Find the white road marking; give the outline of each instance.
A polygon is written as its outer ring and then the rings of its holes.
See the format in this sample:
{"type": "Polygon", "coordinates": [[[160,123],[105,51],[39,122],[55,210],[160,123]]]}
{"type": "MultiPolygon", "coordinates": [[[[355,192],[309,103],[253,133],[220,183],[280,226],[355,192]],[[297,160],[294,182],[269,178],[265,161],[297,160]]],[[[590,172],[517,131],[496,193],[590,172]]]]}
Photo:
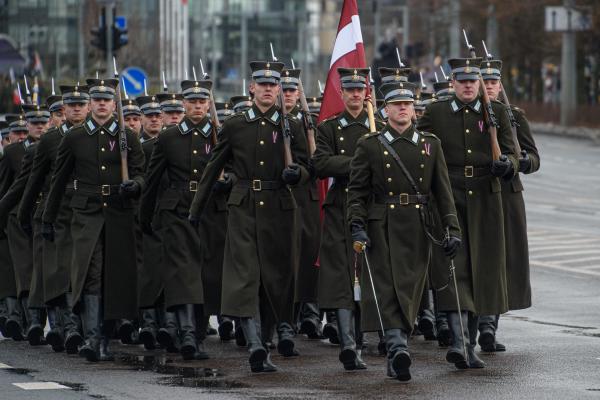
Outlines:
{"type": "Polygon", "coordinates": [[[13,367],[3,363],[0,363],[0,369],[12,369],[13,367]]]}
{"type": "Polygon", "coordinates": [[[24,382],[22,383],[13,383],[13,385],[25,390],[46,390],[67,389],[72,389],[67,386],[61,385],[55,382],[24,382]]]}

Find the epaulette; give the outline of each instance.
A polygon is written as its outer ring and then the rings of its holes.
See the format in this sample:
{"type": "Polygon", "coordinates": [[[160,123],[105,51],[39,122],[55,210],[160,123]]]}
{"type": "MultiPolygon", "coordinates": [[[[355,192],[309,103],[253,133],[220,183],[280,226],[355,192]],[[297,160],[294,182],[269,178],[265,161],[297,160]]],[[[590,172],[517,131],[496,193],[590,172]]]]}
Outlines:
{"type": "Polygon", "coordinates": [[[429,132],[421,131],[417,131],[423,136],[430,137],[435,139],[439,141],[440,139],[434,134],[429,132]]]}
{"type": "Polygon", "coordinates": [[[379,136],[382,133],[380,132],[370,132],[363,135],[364,140],[365,140],[379,136]]]}

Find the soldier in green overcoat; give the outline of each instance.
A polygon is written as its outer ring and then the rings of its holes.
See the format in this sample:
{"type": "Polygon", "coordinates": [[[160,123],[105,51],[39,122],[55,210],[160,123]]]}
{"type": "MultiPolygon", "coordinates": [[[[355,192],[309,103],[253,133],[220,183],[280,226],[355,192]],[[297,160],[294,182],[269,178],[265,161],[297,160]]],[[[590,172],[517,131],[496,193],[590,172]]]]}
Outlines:
{"type": "MultiPolygon", "coordinates": [[[[516,174],[511,181],[502,180],[502,203],[503,207],[506,257],[506,275],[508,294],[508,310],[516,310],[531,307],[531,288],[529,274],[529,260],[527,230],[525,205],[522,193],[523,189],[520,174],[516,174]]],[[[510,111],[506,110],[517,136],[518,146],[522,148],[519,161],[519,172],[526,174],[536,172],[540,165],[540,157],[523,110],[511,105],[510,111]]],[[[505,351],[505,346],[496,341],[496,331],[498,326],[499,314],[494,315],[480,315],[479,328],[480,333],[478,341],[483,351],[489,352],[500,351],[505,351]]],[[[501,87],[502,60],[489,59],[482,62],[481,71],[487,93],[492,100],[498,100],[501,87]]]]}
{"type": "MultiPolygon", "coordinates": [[[[297,205],[288,185],[304,184],[308,181],[306,140],[297,122],[292,119],[282,120],[282,113],[275,103],[279,92],[279,85],[283,64],[279,62],[254,61],[250,63],[252,74],[251,91],[255,94],[252,107],[227,119],[223,125],[218,143],[203,175],[190,210],[191,223],[198,223],[203,213],[209,212],[209,201],[213,185],[228,162],[236,179],[228,199],[228,220],[224,262],[221,310],[222,314],[239,318],[250,352],[249,360],[252,372],[271,371],[276,369],[270,362],[261,338],[261,318],[278,323],[285,322],[291,325],[293,317],[295,277],[296,225],[295,217],[297,205]],[[286,148],[287,134],[291,135],[290,148],[286,148]],[[292,160],[285,154],[288,150],[292,160]]],[[[294,351],[294,341],[286,340],[278,345],[280,352],[289,354],[294,351]]]]}
{"type": "Polygon", "coordinates": [[[356,315],[359,311],[354,289],[358,279],[360,263],[352,248],[352,241],[349,228],[346,223],[348,182],[350,171],[350,162],[355,151],[358,140],[367,135],[370,129],[368,116],[364,105],[369,69],[351,68],[337,68],[341,78],[342,96],[345,106],[344,112],[321,123],[318,128],[316,151],[312,158],[316,176],[322,179],[333,179],[322,206],[324,214],[320,252],[319,304],[322,309],[336,311],[339,341],[341,347],[340,360],[346,369],[363,369],[367,367],[360,357],[362,338],[360,331],[360,316],[356,315]]]}
{"type": "Polygon", "coordinates": [[[70,204],[73,211],[71,230],[73,242],[73,253],[71,275],[74,308],[76,312],[81,313],[86,341],[80,348],[79,355],[90,361],[107,360],[112,358],[108,351],[109,336],[113,329],[115,320],[135,318],[137,314],[137,276],[134,199],[139,197],[144,182],[143,177],[144,157],[138,137],[127,128],[124,133],[127,141],[127,172],[130,179],[123,181],[119,137],[121,128],[113,116],[115,96],[119,81],[115,79],[87,79],[91,101],[91,115],[81,126],[73,127],[60,142],[54,171],[42,221],[42,232],[47,240],[55,240],[55,227],[68,183],[73,179],[73,193],[70,204]]]}
{"type": "MultiPolygon", "coordinates": [[[[70,230],[72,212],[70,205],[73,189],[71,182],[65,191],[55,225],[55,241],[43,241],[44,301],[50,309],[55,310],[58,329],[47,339],[56,352],[66,348],[67,353],[76,354],[83,339],[80,333],[80,320],[72,311],[71,280],[71,266],[72,240],[70,230]]],[[[17,215],[21,226],[32,226],[32,221],[41,224],[42,216],[50,187],[50,179],[55,168],[58,145],[71,128],[84,122],[89,111],[89,95],[86,88],[78,85],[61,85],[60,89],[66,121],[46,132],[42,137],[37,147],[31,172],[20,203],[17,215]],[[42,200],[36,206],[38,199],[42,200]]]]}
{"type": "Polygon", "coordinates": [[[429,210],[429,198],[434,195],[444,225],[449,230],[451,239],[444,243],[449,254],[453,255],[460,244],[460,231],[444,156],[439,139],[431,134],[418,131],[413,126],[415,85],[407,82],[396,82],[383,85],[380,89],[384,94],[388,124],[378,133],[374,133],[359,142],[351,164],[348,198],[348,220],[354,241],[360,244],[355,250],[361,253],[366,245],[370,271],[363,267],[361,279],[363,283],[361,306],[363,312],[362,331],[384,330],[388,359],[388,374],[404,381],[411,379],[409,369],[411,361],[408,351],[408,339],[418,312],[422,294],[427,278],[428,264],[432,245],[427,233],[430,229],[429,210]]]}
{"type": "MultiPolygon", "coordinates": [[[[500,179],[511,179],[517,170],[518,165],[510,135],[510,124],[501,104],[491,104],[497,123],[497,137],[501,153],[498,160],[492,158],[492,142],[484,113],[485,105],[479,93],[480,65],[482,59],[449,59],[452,68],[454,95],[445,100],[436,101],[430,104],[418,123],[418,129],[435,134],[440,138],[447,163],[463,239],[463,245],[455,258],[456,274],[462,315],[458,315],[455,289],[452,284],[438,292],[438,308],[447,312],[453,343],[446,356],[447,360],[460,368],[481,368],[485,365],[477,357],[474,351],[477,332],[477,315],[504,313],[508,307],[506,284],[503,220],[500,179]],[[459,317],[464,320],[465,338],[461,333],[459,317]],[[467,341],[468,357],[463,352],[463,339],[467,341]]],[[[432,286],[441,288],[448,283],[448,270],[449,260],[434,260],[432,286]]]]}

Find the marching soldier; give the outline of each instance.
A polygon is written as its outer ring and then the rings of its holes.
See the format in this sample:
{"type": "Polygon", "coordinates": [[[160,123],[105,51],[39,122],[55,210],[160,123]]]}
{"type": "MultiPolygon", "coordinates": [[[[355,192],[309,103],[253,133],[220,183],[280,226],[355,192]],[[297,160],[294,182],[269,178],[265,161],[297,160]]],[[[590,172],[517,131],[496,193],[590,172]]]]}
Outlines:
{"type": "MultiPolygon", "coordinates": [[[[359,328],[360,318],[358,304],[354,294],[354,288],[359,273],[357,257],[352,248],[352,240],[349,228],[345,221],[347,210],[347,188],[351,162],[358,140],[369,133],[369,120],[364,106],[369,69],[337,68],[341,78],[342,96],[346,109],[343,113],[320,124],[318,130],[316,151],[313,157],[313,163],[316,175],[322,179],[333,178],[333,182],[323,203],[324,217],[320,251],[319,306],[326,310],[335,310],[337,319],[339,342],[342,349],[339,358],[346,370],[365,369],[366,365],[360,357],[362,335],[359,328]]],[[[327,335],[325,328],[323,334],[327,335]]]]}
{"type": "MultiPolygon", "coordinates": [[[[70,203],[73,192],[73,183],[67,185],[55,224],[55,240],[43,242],[44,300],[49,310],[53,310],[56,315],[57,329],[46,339],[55,351],[66,349],[68,354],[76,354],[83,341],[80,331],[80,319],[72,311],[71,280],[71,265],[72,241],[70,228],[72,213],[70,203]]],[[[17,216],[22,227],[32,226],[32,219],[36,225],[41,224],[42,216],[50,187],[50,180],[56,165],[57,150],[60,142],[73,126],[81,125],[85,120],[89,111],[89,95],[86,87],[61,85],[63,107],[66,120],[60,125],[47,131],[40,140],[36,150],[30,175],[20,203],[17,216]],[[40,203],[36,206],[37,199],[41,199],[40,203]]]]}
{"type": "Polygon", "coordinates": [[[426,108],[435,98],[434,93],[425,91],[421,91],[415,100],[414,106],[416,118],[420,118],[423,114],[426,108]]]}
{"type": "Polygon", "coordinates": [[[376,331],[384,328],[387,349],[388,365],[388,375],[403,381],[411,380],[409,368],[411,360],[408,350],[408,337],[413,327],[427,278],[428,263],[431,244],[428,235],[429,225],[428,208],[430,196],[435,196],[440,213],[454,241],[445,243],[447,252],[453,256],[459,245],[460,231],[443,152],[438,138],[431,134],[417,131],[412,123],[415,84],[406,82],[395,82],[382,85],[389,123],[380,131],[359,142],[351,166],[348,196],[348,221],[351,227],[353,240],[361,245],[354,249],[360,252],[367,246],[371,271],[362,270],[362,282],[369,282],[371,272],[374,290],[362,290],[361,309],[363,317],[363,331],[376,331]],[[381,322],[364,316],[381,314],[381,322]]]}
{"type": "Polygon", "coordinates": [[[53,94],[46,99],[46,104],[50,113],[49,128],[58,127],[63,123],[65,119],[64,106],[62,96],[53,94]]]}
{"type": "Polygon", "coordinates": [[[87,79],[91,101],[91,115],[81,126],[73,127],[59,144],[56,164],[42,220],[42,232],[48,241],[56,238],[55,227],[67,185],[72,178],[74,189],[70,205],[73,210],[71,229],[73,241],[73,254],[71,272],[74,309],[81,314],[85,335],[85,341],[78,353],[89,361],[109,360],[113,357],[108,351],[109,334],[114,330],[114,320],[135,318],[137,313],[136,291],[130,288],[136,286],[136,253],[133,200],[140,195],[143,182],[143,169],[144,157],[139,140],[131,130],[125,129],[127,144],[127,164],[122,165],[119,147],[119,132],[122,128],[114,118],[115,96],[119,81],[115,79],[87,79]],[[121,180],[124,174],[129,176],[128,180],[121,180]]]}
{"type": "Polygon", "coordinates": [[[217,112],[217,116],[220,124],[223,124],[226,119],[235,113],[232,106],[230,102],[215,102],[215,108],[217,112]]]}
{"type": "MultiPolygon", "coordinates": [[[[300,323],[299,332],[305,334],[312,339],[319,339],[321,335],[321,321],[318,304],[317,305],[319,270],[315,265],[318,256],[320,241],[320,218],[319,195],[316,178],[312,177],[306,185],[299,185],[293,188],[293,195],[298,205],[299,239],[299,248],[296,284],[296,301],[298,305],[298,319],[300,323]]],[[[291,116],[295,118],[302,127],[304,116],[298,104],[300,96],[299,89],[301,69],[285,69],[282,78],[282,86],[286,111],[291,116]]],[[[280,336],[286,331],[291,335],[293,327],[289,326],[279,326],[280,336]]],[[[302,129],[302,134],[306,135],[305,129],[302,129]]],[[[306,154],[309,159],[311,154],[306,154]]]]}
{"type": "MultiPolygon", "coordinates": [[[[519,173],[510,181],[501,180],[506,254],[506,274],[508,294],[508,310],[524,309],[531,306],[531,288],[529,276],[529,260],[525,205],[522,193],[523,187],[519,173]]],[[[519,172],[526,174],[536,172],[540,166],[540,157],[523,110],[511,105],[509,117],[513,116],[516,123],[517,140],[522,152],[519,162],[519,172]]],[[[498,325],[499,315],[480,315],[479,329],[480,333],[478,341],[482,350],[486,352],[505,351],[505,346],[496,341],[496,332],[498,325]]],[[[501,74],[502,64],[501,60],[486,60],[481,65],[481,72],[487,93],[491,100],[498,100],[501,87],[501,74]]]]}
{"type": "MultiPolygon", "coordinates": [[[[20,161],[19,169],[8,189],[0,201],[0,220],[5,221],[7,214],[9,227],[8,234],[9,244],[19,291],[19,296],[26,318],[28,326],[26,332],[27,339],[31,345],[38,345],[45,344],[43,329],[46,321],[46,312],[43,300],[43,278],[41,264],[42,253],[39,226],[33,231],[31,226],[22,228],[17,218],[17,209],[32,167],[36,144],[47,129],[50,113],[45,107],[31,104],[23,104],[22,108],[24,112],[28,131],[27,139],[23,142],[9,146],[5,149],[5,156],[8,160],[12,160],[13,168],[15,172],[14,163],[20,161]]],[[[10,171],[2,171],[0,174],[3,184],[7,183],[11,175],[10,171]]],[[[8,330],[12,337],[20,335],[18,325],[8,330]]]]}
{"type": "Polygon", "coordinates": [[[252,96],[246,95],[237,95],[239,96],[235,96],[231,97],[230,101],[233,106],[234,113],[238,113],[243,112],[247,110],[252,107],[253,103],[253,101],[252,96]]]}
{"type": "MultiPolygon", "coordinates": [[[[250,353],[249,362],[253,372],[266,372],[275,371],[261,338],[261,318],[279,323],[284,322],[292,324],[294,303],[295,227],[296,203],[288,185],[304,184],[308,180],[306,139],[296,121],[282,119],[282,111],[275,105],[279,90],[278,86],[283,66],[280,62],[255,62],[250,63],[252,74],[251,90],[254,94],[254,100],[251,108],[242,113],[238,113],[226,120],[222,128],[219,141],[201,179],[190,210],[190,221],[195,224],[200,220],[202,214],[210,211],[208,205],[213,185],[227,163],[231,163],[231,173],[237,178],[228,200],[228,225],[224,260],[221,314],[239,318],[250,353]],[[288,132],[292,138],[285,137],[288,132]]],[[[294,342],[286,339],[285,346],[278,344],[279,352],[288,353],[294,352],[294,342]]]]}
{"type": "MultiPolygon", "coordinates": [[[[502,154],[498,160],[493,160],[491,147],[492,143],[484,115],[485,104],[479,94],[480,65],[481,58],[449,59],[452,68],[454,95],[448,99],[436,101],[429,105],[418,123],[418,129],[433,133],[440,138],[446,159],[464,245],[458,253],[455,262],[458,293],[450,286],[438,293],[438,305],[441,311],[446,311],[453,342],[445,358],[459,368],[483,368],[484,364],[475,354],[477,327],[477,315],[493,315],[505,312],[508,306],[507,301],[502,209],[499,178],[511,179],[518,166],[510,136],[509,121],[501,104],[490,104],[498,122],[497,137],[502,154]],[[459,296],[462,315],[458,313],[455,296],[459,296]],[[463,336],[459,318],[462,318],[465,331],[463,336]],[[467,355],[463,352],[463,340],[466,341],[467,355]]],[[[447,283],[449,260],[434,260],[433,285],[439,287],[447,283]]]]}
{"type": "Polygon", "coordinates": [[[433,85],[436,100],[444,100],[451,97],[454,93],[454,89],[452,85],[452,81],[441,81],[437,82],[434,82],[433,85]]]}
{"type": "Polygon", "coordinates": [[[175,125],[181,122],[185,115],[185,109],[183,103],[183,96],[178,93],[172,93],[164,92],[156,95],[157,99],[160,104],[163,122],[163,129],[172,125],[175,125]]]}
{"type": "MultiPolygon", "coordinates": [[[[213,148],[212,136],[214,128],[208,117],[210,91],[213,83],[209,80],[196,81],[184,80],[181,84],[186,117],[181,122],[164,130],[156,141],[148,167],[147,176],[147,184],[142,197],[140,212],[140,222],[145,234],[152,234],[155,209],[158,203],[160,234],[163,238],[164,254],[164,297],[167,310],[176,312],[181,343],[180,352],[185,360],[209,358],[204,350],[203,341],[206,334],[203,305],[205,300],[202,276],[204,250],[203,243],[208,237],[202,237],[198,226],[191,226],[187,220],[187,214],[200,178],[213,148]],[[168,189],[161,194],[161,199],[157,201],[158,190],[164,174],[168,177],[168,189]]],[[[172,347],[177,338],[172,337],[168,347],[172,347]]]]}
{"type": "MultiPolygon", "coordinates": [[[[5,337],[10,337],[17,341],[24,340],[23,334],[27,322],[26,307],[22,307],[20,296],[30,289],[25,282],[21,282],[21,278],[14,260],[27,255],[18,253],[13,256],[10,251],[12,247],[18,252],[19,240],[24,241],[26,236],[15,222],[9,225],[10,217],[1,222],[1,230],[9,250],[5,253],[7,263],[3,264],[3,268],[11,267],[11,271],[4,271],[3,275],[3,288],[6,292],[5,302],[7,309],[7,318],[4,329],[5,337]],[[11,239],[6,238],[11,235],[11,239]]],[[[3,149],[3,156],[0,162],[0,196],[4,196],[20,171],[26,143],[20,144],[25,141],[28,135],[28,128],[24,115],[9,114],[5,116],[8,127],[3,136],[9,139],[3,149]]]]}
{"type": "Polygon", "coordinates": [[[136,101],[132,99],[123,99],[121,104],[125,126],[134,132],[138,137],[141,133],[142,126],[141,117],[141,111],[136,101]]]}

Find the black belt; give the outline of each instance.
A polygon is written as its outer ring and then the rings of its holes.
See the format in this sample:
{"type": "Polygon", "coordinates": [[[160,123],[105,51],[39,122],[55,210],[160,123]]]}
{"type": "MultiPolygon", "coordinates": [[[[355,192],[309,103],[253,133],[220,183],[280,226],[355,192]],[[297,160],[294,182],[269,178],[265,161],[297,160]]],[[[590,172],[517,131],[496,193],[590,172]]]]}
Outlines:
{"type": "Polygon", "coordinates": [[[90,184],[74,180],[73,185],[73,189],[76,191],[80,191],[86,194],[98,195],[107,196],[118,195],[120,190],[120,184],[112,185],[100,185],[90,184]]]}
{"type": "Polygon", "coordinates": [[[491,175],[490,168],[486,167],[475,167],[471,166],[457,167],[449,166],[448,168],[449,174],[454,175],[459,175],[470,178],[473,177],[480,177],[484,176],[491,175]]]}
{"type": "Polygon", "coordinates": [[[415,195],[404,193],[398,195],[378,196],[374,199],[376,203],[385,204],[397,204],[402,205],[419,204],[426,205],[429,200],[429,195],[425,194],[415,195]]]}
{"type": "Polygon", "coordinates": [[[276,190],[285,186],[281,181],[268,181],[256,179],[254,180],[238,180],[235,186],[240,187],[246,189],[252,189],[253,191],[272,190],[276,190]]]}
{"type": "Polygon", "coordinates": [[[169,185],[171,189],[179,190],[183,191],[196,192],[198,188],[198,181],[192,180],[190,181],[171,181],[169,185]]]}

